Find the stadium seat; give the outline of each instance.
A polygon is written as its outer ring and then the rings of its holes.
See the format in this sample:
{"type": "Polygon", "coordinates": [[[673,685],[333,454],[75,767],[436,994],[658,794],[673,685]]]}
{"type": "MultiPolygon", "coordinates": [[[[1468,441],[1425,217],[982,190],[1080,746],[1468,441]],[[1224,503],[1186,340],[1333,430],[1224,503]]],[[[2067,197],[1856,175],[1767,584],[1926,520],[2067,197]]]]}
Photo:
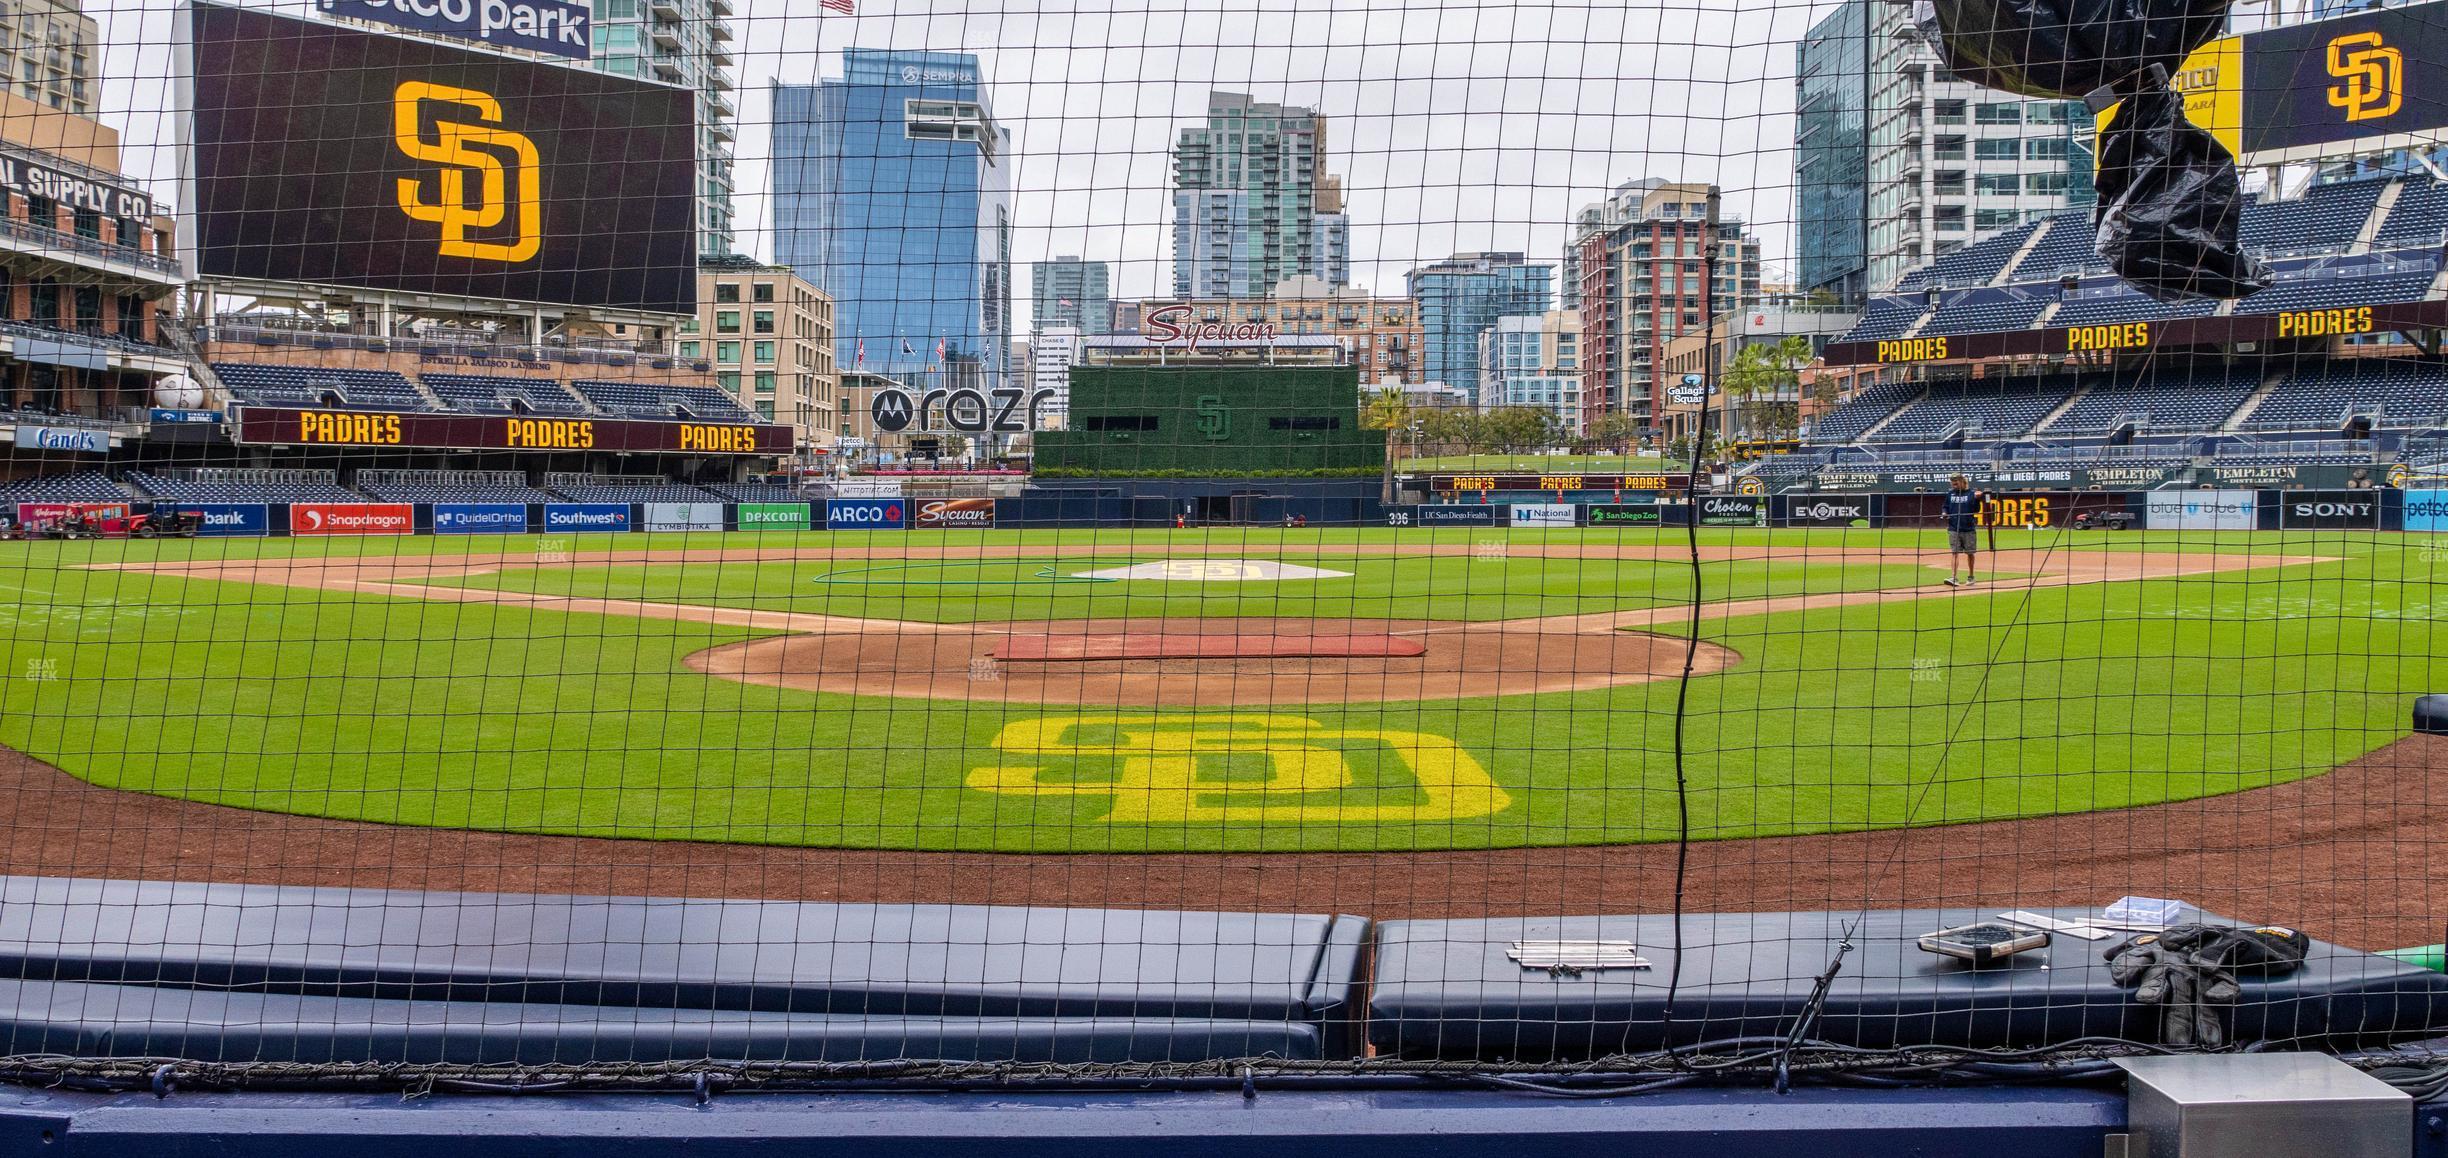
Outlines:
{"type": "Polygon", "coordinates": [[[437,409],[405,376],[388,371],[213,362],[212,370],[236,401],[276,406],[325,407],[411,412],[437,409]]]}
{"type": "Polygon", "coordinates": [[[2152,431],[2212,432],[2218,430],[2261,382],[2258,369],[2189,373],[2170,369],[2139,381],[2117,382],[2106,379],[2093,380],[2088,393],[2041,431],[2046,434],[2099,434],[2113,431],[2124,419],[2133,418],[2152,431]]]}
{"type": "Polygon", "coordinates": [[[784,502],[807,501],[811,495],[788,483],[748,483],[744,484],[700,484],[702,489],[734,502],[784,502]]]}
{"type": "MultiPolygon", "coordinates": [[[[154,475],[141,471],[131,471],[128,479],[149,495],[162,499],[187,502],[283,504],[321,502],[364,502],[367,496],[342,487],[330,478],[332,472],[282,471],[265,472],[263,480],[222,478],[211,482],[154,475]],[[303,481],[297,477],[317,474],[324,476],[320,481],[303,481]]],[[[242,475],[234,470],[228,475],[242,475]]]]}
{"type": "Polygon", "coordinates": [[[1832,412],[1817,419],[1812,426],[1809,437],[1814,444],[1837,444],[1851,442],[1920,394],[1923,387],[1916,383],[1890,383],[1870,387],[1832,412]]]}
{"type": "Polygon", "coordinates": [[[1923,337],[2018,330],[2030,327],[2051,304],[2052,297],[1983,289],[1943,300],[1931,319],[1919,332],[1923,337]]]}
{"type": "Polygon", "coordinates": [[[2034,219],[1943,254],[1931,262],[1908,273],[1898,284],[1898,291],[1916,291],[1932,284],[1956,288],[1985,286],[2001,272],[2044,222],[2034,219]]]}
{"type": "Polygon", "coordinates": [[[2366,359],[2363,364],[2332,364],[2308,367],[2291,374],[2250,416],[2243,428],[2253,431],[2293,431],[2327,433],[2337,430],[2355,413],[2371,413],[2376,428],[2412,429],[2432,425],[2448,414],[2448,365],[2404,359],[2366,359]]]}
{"type": "Polygon", "coordinates": [[[2239,232],[2246,247],[2258,251],[2290,252],[2325,249],[2336,249],[2354,241],[2367,223],[2386,182],[2376,179],[2314,187],[2301,196],[2285,200],[2255,199],[2247,204],[2239,232]]]}
{"type": "Polygon", "coordinates": [[[510,413],[529,412],[551,415],[581,415],[589,412],[585,403],[556,380],[501,376],[424,373],[419,380],[439,398],[447,410],[478,413],[510,413]]]}
{"type": "Polygon", "coordinates": [[[729,395],[715,388],[654,383],[593,380],[580,380],[572,384],[581,396],[613,416],[664,421],[683,416],[712,421],[753,422],[761,420],[729,395]]]}
{"type": "Polygon", "coordinates": [[[2403,182],[2401,194],[2375,237],[2374,249],[2409,248],[2439,248],[2448,232],[2448,184],[2426,178],[2415,178],[2403,182]]]}
{"type": "Polygon", "coordinates": [[[572,502],[595,503],[698,503],[722,500],[722,495],[688,484],[670,483],[657,485],[619,484],[587,485],[559,485],[551,488],[554,493],[572,502]]]}
{"type": "Polygon", "coordinates": [[[2021,435],[2063,402],[2072,387],[2062,379],[2052,384],[2027,382],[2004,388],[1974,386],[1933,389],[1927,397],[1909,406],[1873,439],[1881,443],[1923,441],[1940,438],[1959,425],[1986,438],[2021,435]]]}
{"type": "Polygon", "coordinates": [[[0,482],[0,503],[93,502],[126,502],[131,494],[99,470],[65,475],[28,478],[0,482]]]}

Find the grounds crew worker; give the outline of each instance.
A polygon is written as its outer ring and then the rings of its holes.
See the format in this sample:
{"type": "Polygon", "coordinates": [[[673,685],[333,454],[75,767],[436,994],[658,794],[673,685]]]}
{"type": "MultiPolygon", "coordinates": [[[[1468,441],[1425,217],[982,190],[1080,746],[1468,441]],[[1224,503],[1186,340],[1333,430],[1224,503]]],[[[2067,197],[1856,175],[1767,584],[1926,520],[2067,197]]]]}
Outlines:
{"type": "Polygon", "coordinates": [[[1967,587],[1974,584],[1976,557],[1979,550],[1979,518],[1986,496],[1971,489],[1966,475],[1956,474],[1950,478],[1950,489],[1943,502],[1948,542],[1950,573],[1945,582],[1951,587],[1967,587]],[[1955,575],[1959,559],[1962,572],[1960,581],[1955,575]]]}

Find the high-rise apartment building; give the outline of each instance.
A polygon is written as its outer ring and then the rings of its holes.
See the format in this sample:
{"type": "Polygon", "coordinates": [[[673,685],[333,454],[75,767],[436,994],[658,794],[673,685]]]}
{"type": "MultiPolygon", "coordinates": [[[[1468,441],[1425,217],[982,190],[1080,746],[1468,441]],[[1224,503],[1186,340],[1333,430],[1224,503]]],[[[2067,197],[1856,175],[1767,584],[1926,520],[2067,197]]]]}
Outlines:
{"type": "Polygon", "coordinates": [[[1085,261],[1076,256],[1060,256],[1051,261],[1033,263],[1031,283],[1031,330],[1040,332],[1063,325],[1086,333],[1102,333],[1110,329],[1112,310],[1109,266],[1103,261],[1085,261]]]}
{"type": "Polygon", "coordinates": [[[733,71],[737,63],[731,24],[732,0],[591,0],[594,19],[592,66],[600,71],[681,85],[697,92],[699,251],[711,255],[729,255],[734,248],[733,145],[737,134],[733,71]]]}
{"type": "Polygon", "coordinates": [[[1375,297],[1363,288],[1330,285],[1321,278],[1303,276],[1284,279],[1263,296],[1252,298],[1157,299],[1136,303],[1137,330],[1159,346],[1189,348],[1191,336],[1201,327],[1225,326],[1258,336],[1252,341],[1261,346],[1287,339],[1335,338],[1341,357],[1359,368],[1362,385],[1423,382],[1425,338],[1419,313],[1411,299],[1375,297]]]}
{"type": "Polygon", "coordinates": [[[838,380],[834,359],[834,305],[830,298],[786,266],[772,266],[736,255],[700,263],[699,316],[683,323],[677,350],[683,359],[710,361],[717,383],[763,419],[795,426],[801,447],[830,446],[835,439],[838,380]]]}
{"type": "Polygon", "coordinates": [[[1629,414],[1645,427],[1654,427],[1664,405],[1659,366],[1665,344],[1678,335],[1703,327],[1712,303],[1720,310],[1759,299],[1761,248],[1739,219],[1721,216],[1712,237],[1707,214],[1709,186],[1647,178],[1624,183],[1607,200],[1584,207],[1576,217],[1573,240],[1579,277],[1582,397],[1586,425],[1608,411],[1629,414]],[[1707,257],[1713,244],[1719,262],[1713,293],[1707,284],[1707,257]]]}
{"type": "Polygon", "coordinates": [[[1410,272],[1407,278],[1408,292],[1417,305],[1425,337],[1427,380],[1458,388],[1476,402],[1481,375],[1479,338],[1503,316],[1544,314],[1553,302],[1554,265],[1528,262],[1519,252],[1460,253],[1410,272]]]}
{"type": "Polygon", "coordinates": [[[1883,291],[1912,269],[1952,249],[2031,217],[2093,203],[2093,120],[2080,102],[2022,100],[1949,77],[1912,22],[1911,7],[1878,0],[1849,0],[1811,30],[1798,50],[1796,172],[1802,289],[1883,291]]]}
{"type": "Polygon", "coordinates": [[[1328,174],[1328,119],[1307,108],[1257,102],[1247,93],[1211,92],[1205,124],[1180,130],[1174,152],[1174,295],[1179,298],[1248,298],[1262,296],[1285,278],[1308,275],[1337,286],[1349,284],[1349,222],[1343,208],[1341,178],[1328,174]]]}
{"type": "Polygon", "coordinates": [[[92,116],[94,105],[94,55],[98,34],[97,21],[83,13],[78,0],[8,0],[0,5],[0,87],[25,100],[81,116],[92,116]]]}
{"type": "Polygon", "coordinates": [[[836,362],[843,372],[883,375],[908,385],[1003,386],[1012,372],[1010,134],[993,119],[977,56],[961,53],[845,49],[843,77],[811,85],[775,84],[770,173],[777,259],[832,296],[836,312],[836,362]]]}
{"type": "Polygon", "coordinates": [[[1070,370],[1080,359],[1084,334],[1077,326],[1056,324],[1036,329],[1028,345],[1029,391],[1035,406],[1034,414],[1039,429],[1065,429],[1068,423],[1070,370]]]}
{"type": "Polygon", "coordinates": [[[1575,311],[1562,310],[1533,315],[1500,317],[1494,326],[1482,333],[1480,345],[1481,379],[1479,406],[1483,410],[1505,407],[1534,407],[1554,412],[1560,429],[1571,437],[1578,437],[1583,428],[1579,353],[1580,321],[1575,311]]]}

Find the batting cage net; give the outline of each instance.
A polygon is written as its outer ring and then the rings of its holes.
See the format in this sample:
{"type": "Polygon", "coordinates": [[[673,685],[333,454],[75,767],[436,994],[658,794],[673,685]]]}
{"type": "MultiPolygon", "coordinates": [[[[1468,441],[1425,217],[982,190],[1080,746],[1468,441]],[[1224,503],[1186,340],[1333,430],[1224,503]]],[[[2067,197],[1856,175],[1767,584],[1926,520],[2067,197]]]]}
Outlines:
{"type": "Polygon", "coordinates": [[[2447,187],[2447,1],[2378,7],[2132,0],[1640,4],[1264,2],[983,6],[919,0],[21,1],[0,9],[0,530],[0,1077],[29,1082],[489,1090],[1042,1082],[1475,1081],[1604,1094],[1702,1082],[2090,1079],[2123,1056],[2222,1047],[2339,1050],[2415,1090],[2443,1080],[2397,1047],[2448,1034],[2439,871],[2448,850],[2440,531],[2448,530],[2447,187]]]}

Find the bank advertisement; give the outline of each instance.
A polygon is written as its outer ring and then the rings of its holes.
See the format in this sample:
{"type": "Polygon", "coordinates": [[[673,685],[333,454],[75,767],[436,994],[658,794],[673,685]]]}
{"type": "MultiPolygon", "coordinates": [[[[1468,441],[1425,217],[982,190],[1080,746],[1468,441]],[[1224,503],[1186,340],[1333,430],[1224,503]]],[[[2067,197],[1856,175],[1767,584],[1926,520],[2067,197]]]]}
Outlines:
{"type": "Polygon", "coordinates": [[[709,502],[657,503],[643,504],[644,529],[650,531],[677,531],[724,530],[723,503],[709,502]]]}
{"type": "Polygon", "coordinates": [[[269,507],[262,504],[203,503],[182,502],[157,504],[153,511],[157,515],[175,511],[195,513],[199,518],[198,535],[205,537],[243,537],[268,535],[270,531],[269,507]]]}
{"type": "Polygon", "coordinates": [[[2257,494],[2253,490],[2213,490],[2154,491],[2147,496],[2146,527],[2150,529],[2185,530],[2254,530],[2257,523],[2257,494]]]}
{"type": "Polygon", "coordinates": [[[483,534],[488,533],[523,534],[528,530],[529,514],[527,505],[516,503],[437,503],[432,506],[433,534],[483,534]]]}
{"type": "Polygon", "coordinates": [[[548,532],[627,532],[631,530],[631,507],[626,503],[561,503],[544,505],[544,530],[548,532]]]}
{"type": "Polygon", "coordinates": [[[764,530],[780,530],[801,531],[811,529],[813,524],[810,504],[803,502],[752,502],[738,504],[736,511],[736,527],[741,531],[764,530]]]}

